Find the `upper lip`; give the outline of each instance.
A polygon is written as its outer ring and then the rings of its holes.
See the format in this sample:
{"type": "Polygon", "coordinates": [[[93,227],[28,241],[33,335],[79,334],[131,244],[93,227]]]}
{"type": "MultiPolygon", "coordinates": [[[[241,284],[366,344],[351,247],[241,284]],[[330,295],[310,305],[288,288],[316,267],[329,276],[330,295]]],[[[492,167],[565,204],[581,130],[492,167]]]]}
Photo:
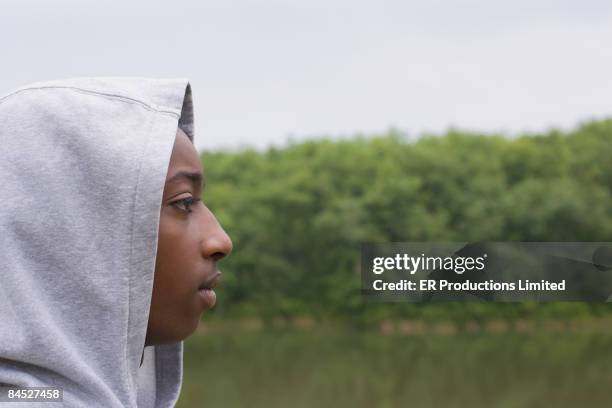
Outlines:
{"type": "Polygon", "coordinates": [[[198,290],[205,289],[212,289],[216,287],[217,287],[221,280],[221,272],[217,270],[216,270],[211,274],[207,275],[205,279],[203,280],[198,288],[198,290]]]}

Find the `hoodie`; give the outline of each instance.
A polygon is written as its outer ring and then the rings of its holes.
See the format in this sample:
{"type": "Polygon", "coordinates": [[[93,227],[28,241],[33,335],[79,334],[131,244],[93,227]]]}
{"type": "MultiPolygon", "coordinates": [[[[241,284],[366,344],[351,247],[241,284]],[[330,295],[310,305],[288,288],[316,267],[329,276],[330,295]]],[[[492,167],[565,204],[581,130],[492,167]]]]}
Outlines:
{"type": "Polygon", "coordinates": [[[40,407],[136,407],[139,400],[152,400],[152,395],[142,395],[143,389],[154,392],[154,407],[173,407],[179,395],[182,378],[182,342],[146,348],[145,363],[141,366],[152,292],[163,191],[177,127],[181,127],[193,143],[193,110],[190,84],[184,79],[108,78],[75,78],[66,80],[36,83],[19,89],[0,98],[0,310],[0,382],[18,387],[54,387],[63,389],[63,403],[40,403],[40,407]]]}

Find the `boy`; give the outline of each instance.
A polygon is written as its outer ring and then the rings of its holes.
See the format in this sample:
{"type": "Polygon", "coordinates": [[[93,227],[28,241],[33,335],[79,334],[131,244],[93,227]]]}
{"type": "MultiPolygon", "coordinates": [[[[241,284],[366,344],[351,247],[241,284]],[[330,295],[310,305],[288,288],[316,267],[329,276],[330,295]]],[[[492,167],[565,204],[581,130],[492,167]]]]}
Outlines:
{"type": "Polygon", "coordinates": [[[157,80],[141,78],[79,78],[28,85],[0,99],[0,232],[0,382],[15,387],[53,387],[63,390],[63,403],[44,402],[40,406],[97,407],[173,407],[178,397],[182,378],[182,341],[195,330],[202,310],[213,307],[216,297],[213,290],[220,277],[215,263],[232,251],[231,241],[201,200],[203,175],[200,161],[193,145],[193,110],[190,84],[185,80],[157,80]]]}

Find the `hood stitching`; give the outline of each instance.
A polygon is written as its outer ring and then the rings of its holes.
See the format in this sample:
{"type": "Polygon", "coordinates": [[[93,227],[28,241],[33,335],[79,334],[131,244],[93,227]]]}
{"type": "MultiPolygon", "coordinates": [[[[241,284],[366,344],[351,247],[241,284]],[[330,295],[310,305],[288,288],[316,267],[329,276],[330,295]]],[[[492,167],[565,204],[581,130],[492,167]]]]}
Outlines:
{"type": "Polygon", "coordinates": [[[133,261],[134,251],[135,218],[136,205],[139,189],[142,183],[142,167],[145,155],[151,142],[153,132],[158,118],[153,114],[149,128],[147,140],[146,144],[143,149],[139,161],[137,181],[134,190],[131,208],[131,220],[130,253],[129,272],[127,289],[128,307],[127,311],[128,315],[126,320],[127,324],[126,337],[124,344],[125,348],[126,373],[128,378],[128,385],[130,396],[136,398],[138,391],[131,374],[131,367],[129,363],[129,359],[128,352],[129,348],[130,326],[131,320],[130,318],[133,300],[131,294],[134,270],[134,265],[133,261]]]}
{"type": "Polygon", "coordinates": [[[119,100],[128,103],[136,104],[140,105],[146,109],[152,111],[171,115],[178,118],[180,117],[180,112],[172,109],[159,107],[141,100],[121,95],[102,92],[83,88],[67,86],[42,86],[40,87],[34,87],[22,88],[0,98],[0,104],[11,97],[27,91],[53,89],[67,89],[86,94],[94,95],[110,99],[119,100]]]}

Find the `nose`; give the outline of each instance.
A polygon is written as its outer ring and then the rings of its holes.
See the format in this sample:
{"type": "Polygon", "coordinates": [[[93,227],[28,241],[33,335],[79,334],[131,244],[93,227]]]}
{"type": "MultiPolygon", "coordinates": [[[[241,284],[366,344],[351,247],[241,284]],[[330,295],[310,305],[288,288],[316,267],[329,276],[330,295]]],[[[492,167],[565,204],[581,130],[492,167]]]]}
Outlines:
{"type": "Polygon", "coordinates": [[[218,261],[227,256],[232,252],[233,246],[231,239],[221,226],[212,212],[207,207],[206,210],[207,213],[204,218],[204,223],[202,245],[202,254],[204,257],[211,258],[215,261],[218,261]]]}

